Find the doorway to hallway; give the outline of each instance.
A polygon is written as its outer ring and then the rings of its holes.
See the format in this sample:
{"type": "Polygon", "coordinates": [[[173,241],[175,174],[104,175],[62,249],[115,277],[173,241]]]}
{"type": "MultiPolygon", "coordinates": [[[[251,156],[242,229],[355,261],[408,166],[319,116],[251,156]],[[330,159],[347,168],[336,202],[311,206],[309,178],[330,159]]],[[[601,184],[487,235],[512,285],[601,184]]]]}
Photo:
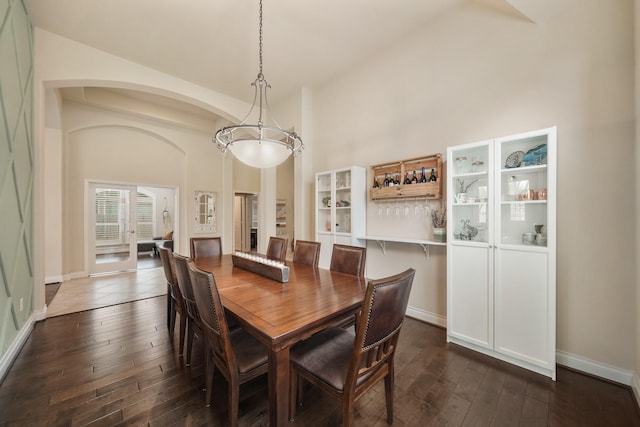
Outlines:
{"type": "Polygon", "coordinates": [[[258,244],[258,195],[253,193],[235,193],[234,198],[234,210],[233,214],[234,220],[234,250],[245,252],[257,252],[258,244]]]}
{"type": "Polygon", "coordinates": [[[86,249],[89,275],[92,275],[157,267],[161,266],[156,247],[158,241],[172,250],[178,205],[176,188],[96,182],[89,182],[87,188],[86,249]]]}

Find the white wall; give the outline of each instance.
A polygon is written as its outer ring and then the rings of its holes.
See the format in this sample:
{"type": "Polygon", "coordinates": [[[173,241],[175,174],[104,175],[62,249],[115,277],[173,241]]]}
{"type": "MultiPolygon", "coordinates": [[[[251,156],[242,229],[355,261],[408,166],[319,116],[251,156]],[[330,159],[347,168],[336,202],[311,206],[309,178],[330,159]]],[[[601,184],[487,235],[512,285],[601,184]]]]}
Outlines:
{"type": "MultiPolygon", "coordinates": [[[[367,165],[439,152],[445,154],[448,146],[558,125],[558,201],[557,348],[564,353],[564,364],[596,363],[628,382],[635,365],[635,272],[636,250],[633,237],[637,219],[634,200],[634,134],[633,15],[631,2],[588,0],[538,24],[496,13],[479,5],[465,5],[351,71],[314,90],[313,112],[315,145],[314,166],[315,171],[354,164],[367,165]]],[[[446,285],[444,251],[432,250],[428,260],[418,248],[398,244],[383,256],[375,243],[368,243],[368,274],[375,276],[396,273],[409,264],[418,269],[409,305],[436,319],[446,317],[445,302],[446,285]]],[[[418,222],[405,224],[374,218],[375,206],[369,203],[368,226],[418,237],[427,236],[426,226],[418,222]]]]}

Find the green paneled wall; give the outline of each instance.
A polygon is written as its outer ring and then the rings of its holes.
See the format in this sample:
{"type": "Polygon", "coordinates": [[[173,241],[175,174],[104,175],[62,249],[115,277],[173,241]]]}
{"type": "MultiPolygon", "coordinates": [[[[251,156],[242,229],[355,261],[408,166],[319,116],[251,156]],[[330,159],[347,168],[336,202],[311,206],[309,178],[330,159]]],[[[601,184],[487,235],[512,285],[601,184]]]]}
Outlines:
{"type": "Polygon", "coordinates": [[[33,311],[33,191],[34,179],[33,138],[33,54],[32,29],[23,0],[0,0],[0,358],[6,352],[33,311]]]}

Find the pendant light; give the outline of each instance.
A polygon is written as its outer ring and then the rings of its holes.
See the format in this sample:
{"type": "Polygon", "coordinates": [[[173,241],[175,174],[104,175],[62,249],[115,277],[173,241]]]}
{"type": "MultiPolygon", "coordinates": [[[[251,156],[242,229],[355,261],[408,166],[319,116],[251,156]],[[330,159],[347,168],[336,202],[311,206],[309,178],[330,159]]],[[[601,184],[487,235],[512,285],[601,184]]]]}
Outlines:
{"type": "Polygon", "coordinates": [[[267,91],[270,87],[263,74],[263,44],[262,27],[263,15],[262,0],[259,1],[259,70],[256,80],[250,85],[254,87],[254,98],[251,108],[240,124],[221,128],[215,133],[214,142],[224,152],[231,151],[238,160],[250,166],[258,168],[268,168],[276,166],[284,161],[291,155],[295,156],[301,152],[303,145],[301,138],[295,133],[281,128],[274,120],[267,99],[267,91]],[[246,121],[256,106],[258,110],[258,124],[247,124],[246,121]],[[263,120],[263,113],[267,113],[274,125],[266,125],[263,120]]]}

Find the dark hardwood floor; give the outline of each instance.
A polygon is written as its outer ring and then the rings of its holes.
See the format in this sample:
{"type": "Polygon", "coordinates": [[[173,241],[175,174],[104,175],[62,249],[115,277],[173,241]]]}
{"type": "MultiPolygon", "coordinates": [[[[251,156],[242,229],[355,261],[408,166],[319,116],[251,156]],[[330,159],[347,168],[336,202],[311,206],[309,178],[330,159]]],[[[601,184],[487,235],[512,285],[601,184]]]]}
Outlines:
{"type": "MultiPolygon", "coordinates": [[[[222,376],[218,376],[214,388],[215,404],[209,409],[204,404],[203,363],[199,362],[188,368],[173,349],[166,328],[166,297],[157,297],[124,304],[51,318],[38,323],[0,387],[0,425],[53,426],[92,425],[99,426],[132,425],[163,426],[167,425],[222,426],[227,424],[227,399],[226,384],[222,376]]],[[[445,330],[408,318],[402,331],[396,361],[395,390],[395,426],[586,426],[640,426],[640,419],[630,389],[561,368],[556,383],[544,377],[445,342],[445,330]]],[[[305,389],[305,402],[291,426],[332,426],[340,424],[341,416],[337,404],[316,390],[305,389]]],[[[263,377],[241,387],[240,426],[266,426],[268,422],[267,380],[263,377]]],[[[355,423],[360,426],[382,426],[386,425],[383,385],[379,384],[356,403],[355,423]]],[[[201,353],[201,344],[197,342],[196,352],[201,353]]]]}

